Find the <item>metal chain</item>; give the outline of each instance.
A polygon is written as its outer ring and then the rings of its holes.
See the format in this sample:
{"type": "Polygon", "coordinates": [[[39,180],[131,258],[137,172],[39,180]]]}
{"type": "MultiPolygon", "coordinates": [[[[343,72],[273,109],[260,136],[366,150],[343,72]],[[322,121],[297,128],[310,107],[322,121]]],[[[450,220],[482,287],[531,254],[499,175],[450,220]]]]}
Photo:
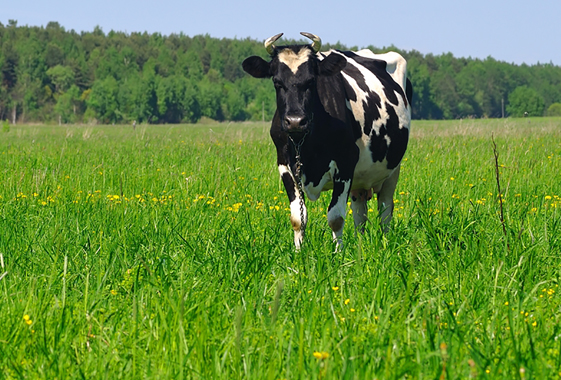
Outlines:
{"type": "Polygon", "coordinates": [[[296,170],[295,176],[296,182],[300,195],[299,201],[300,205],[301,228],[302,236],[304,238],[307,221],[305,219],[304,210],[305,206],[304,201],[304,194],[301,176],[301,171],[302,165],[301,161],[300,150],[307,134],[307,132],[297,144],[290,135],[288,136],[290,140],[294,146],[295,150],[296,170]]]}

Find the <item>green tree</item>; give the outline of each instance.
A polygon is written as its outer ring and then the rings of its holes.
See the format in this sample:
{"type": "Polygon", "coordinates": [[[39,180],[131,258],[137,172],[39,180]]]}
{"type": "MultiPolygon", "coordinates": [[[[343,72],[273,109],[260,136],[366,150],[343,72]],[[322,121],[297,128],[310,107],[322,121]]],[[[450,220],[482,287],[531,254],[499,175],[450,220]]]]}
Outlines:
{"type": "Polygon", "coordinates": [[[64,53],[62,49],[54,42],[50,42],[47,47],[45,54],[45,61],[48,67],[53,67],[64,63],[64,53]]]}
{"type": "Polygon", "coordinates": [[[55,93],[62,93],[66,91],[74,84],[75,78],[74,71],[70,67],[59,65],[49,68],[46,72],[47,76],[50,78],[51,82],[54,86],[55,93]]]}
{"type": "Polygon", "coordinates": [[[535,90],[526,86],[519,86],[511,93],[509,95],[508,99],[509,103],[506,108],[507,111],[510,116],[519,117],[526,116],[543,116],[544,106],[544,101],[542,96],[535,90]]]}
{"type": "Polygon", "coordinates": [[[92,90],[87,99],[86,103],[88,108],[87,113],[87,117],[93,117],[104,123],[112,123],[117,122],[121,119],[120,115],[119,106],[117,102],[117,98],[119,86],[115,78],[114,79],[111,75],[103,80],[96,81],[93,86],[92,90]]]}
{"type": "Polygon", "coordinates": [[[222,106],[222,112],[226,120],[241,121],[247,119],[248,115],[245,108],[245,100],[240,89],[236,85],[231,83],[227,83],[224,88],[226,94],[222,106]]]}
{"type": "Polygon", "coordinates": [[[61,123],[75,123],[77,120],[77,111],[80,101],[80,90],[76,85],[72,85],[67,91],[58,95],[56,104],[54,108],[55,113],[57,114],[61,123]]]}
{"type": "Polygon", "coordinates": [[[156,91],[157,87],[158,77],[156,76],[154,64],[150,60],[144,65],[143,72],[131,77],[127,82],[127,86],[131,89],[129,111],[130,118],[139,122],[156,122],[159,120],[159,116],[156,91]]]}
{"type": "Polygon", "coordinates": [[[550,105],[547,110],[547,115],[550,116],[561,116],[561,103],[554,103],[550,105]]]}
{"type": "Polygon", "coordinates": [[[224,118],[221,106],[223,96],[222,87],[222,81],[218,72],[211,68],[208,73],[203,78],[198,85],[199,92],[198,97],[198,101],[200,105],[201,115],[216,120],[223,120],[224,118]]]}

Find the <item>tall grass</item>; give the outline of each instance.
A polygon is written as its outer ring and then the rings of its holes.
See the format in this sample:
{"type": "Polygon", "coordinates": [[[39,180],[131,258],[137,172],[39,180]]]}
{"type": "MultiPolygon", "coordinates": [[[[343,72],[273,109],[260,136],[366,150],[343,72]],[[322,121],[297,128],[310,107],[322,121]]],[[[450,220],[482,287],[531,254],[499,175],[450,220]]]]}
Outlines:
{"type": "Polygon", "coordinates": [[[350,214],[345,227],[345,250],[335,253],[325,217],[329,196],[308,204],[310,221],[302,251],[294,251],[287,200],[275,166],[275,153],[265,124],[180,126],[102,127],[16,126],[0,134],[0,372],[4,378],[78,378],[325,379],[480,378],[557,378],[561,373],[561,298],[558,286],[561,272],[561,119],[537,119],[436,122],[414,122],[411,141],[396,194],[396,208],[390,233],[382,235],[373,211],[365,235],[355,235],[350,214]],[[501,225],[491,134],[497,144],[506,236],[501,225]]]}

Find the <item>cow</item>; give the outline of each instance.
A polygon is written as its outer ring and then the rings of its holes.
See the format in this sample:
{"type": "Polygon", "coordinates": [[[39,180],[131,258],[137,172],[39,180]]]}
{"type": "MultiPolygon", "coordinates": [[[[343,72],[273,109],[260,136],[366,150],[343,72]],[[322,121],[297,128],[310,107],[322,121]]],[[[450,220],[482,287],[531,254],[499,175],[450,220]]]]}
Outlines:
{"type": "Polygon", "coordinates": [[[411,114],[412,87],[406,76],[406,60],[396,52],[376,54],[366,49],[355,52],[334,50],[320,52],[321,40],[317,35],[301,32],[303,36],[312,40],[312,44],[277,46],[273,44],[284,34],[280,33],[267,39],[264,44],[271,59],[267,61],[258,56],[249,57],[241,63],[244,71],[256,78],[272,78],[276,93],[276,111],[273,117],[270,134],[276,148],[278,169],[290,203],[290,219],[294,232],[294,243],[297,250],[301,247],[308,218],[303,192],[312,201],[316,201],[322,191],[333,190],[327,213],[327,219],[337,250],[341,248],[348,199],[350,195],[355,228],[363,233],[368,211],[367,201],[376,193],[382,230],[386,231],[391,220],[394,206],[393,199],[400,171],[400,165],[408,143],[411,114]]]}

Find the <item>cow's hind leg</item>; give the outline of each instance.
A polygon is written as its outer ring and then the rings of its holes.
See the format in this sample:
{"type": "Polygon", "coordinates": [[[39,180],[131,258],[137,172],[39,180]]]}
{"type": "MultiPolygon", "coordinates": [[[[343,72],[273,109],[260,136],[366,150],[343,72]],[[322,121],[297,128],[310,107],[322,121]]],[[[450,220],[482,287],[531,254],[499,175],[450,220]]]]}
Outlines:
{"type": "Polygon", "coordinates": [[[382,229],[385,233],[388,231],[390,222],[391,222],[394,206],[393,196],[397,185],[400,169],[399,165],[390,176],[386,180],[383,184],[378,194],[378,209],[381,222],[382,229]]]}
{"type": "Polygon", "coordinates": [[[361,190],[351,190],[351,206],[355,227],[360,233],[364,233],[364,230],[367,219],[368,208],[367,203],[372,197],[372,190],[359,189],[361,190]]]}
{"type": "Polygon", "coordinates": [[[278,169],[290,203],[291,216],[290,217],[291,224],[294,231],[294,242],[296,249],[300,249],[304,235],[304,228],[307,223],[307,210],[304,201],[303,196],[300,192],[296,183],[296,181],[292,173],[286,165],[279,165],[278,169]]]}

